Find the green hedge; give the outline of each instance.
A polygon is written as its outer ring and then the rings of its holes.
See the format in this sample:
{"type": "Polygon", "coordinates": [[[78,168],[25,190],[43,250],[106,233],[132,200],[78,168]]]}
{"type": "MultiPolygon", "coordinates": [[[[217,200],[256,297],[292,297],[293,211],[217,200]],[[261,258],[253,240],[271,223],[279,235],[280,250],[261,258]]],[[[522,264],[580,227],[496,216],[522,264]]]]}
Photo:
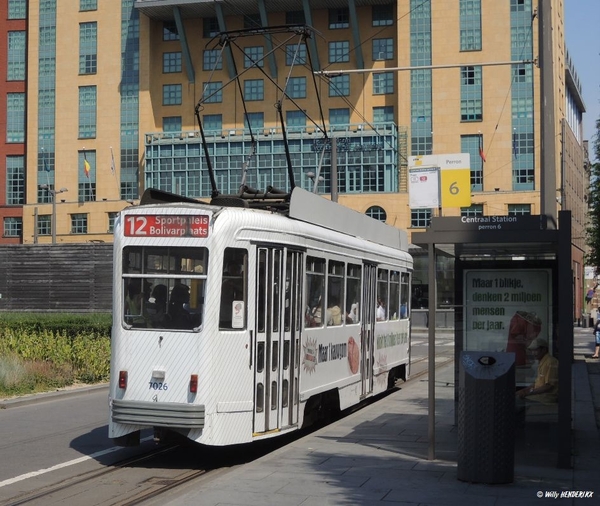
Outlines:
{"type": "Polygon", "coordinates": [[[69,385],[77,382],[94,383],[107,381],[109,377],[111,314],[80,315],[58,314],[0,313],[0,394],[17,394],[41,391],[69,385]]]}

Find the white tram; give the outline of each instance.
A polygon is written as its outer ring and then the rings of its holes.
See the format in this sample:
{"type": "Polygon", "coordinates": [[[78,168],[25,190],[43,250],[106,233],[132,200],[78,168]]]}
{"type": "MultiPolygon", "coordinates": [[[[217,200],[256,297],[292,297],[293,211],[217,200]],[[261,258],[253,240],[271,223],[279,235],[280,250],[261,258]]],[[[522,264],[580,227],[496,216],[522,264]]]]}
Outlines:
{"type": "Polygon", "coordinates": [[[285,213],[249,208],[220,206],[192,201],[140,205],[123,210],[115,224],[112,348],[111,362],[109,436],[119,445],[139,445],[140,429],[153,428],[158,439],[173,431],[204,445],[226,445],[244,443],[293,431],[329,411],[344,409],[391,387],[398,378],[406,379],[409,372],[410,343],[409,300],[412,263],[406,233],[295,187],[285,213]]]}

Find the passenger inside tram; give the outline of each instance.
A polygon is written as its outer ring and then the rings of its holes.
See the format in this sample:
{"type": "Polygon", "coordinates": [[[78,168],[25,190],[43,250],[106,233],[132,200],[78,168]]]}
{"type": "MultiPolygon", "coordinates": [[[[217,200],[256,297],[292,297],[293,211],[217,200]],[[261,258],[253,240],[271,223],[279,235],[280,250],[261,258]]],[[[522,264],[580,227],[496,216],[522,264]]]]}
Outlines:
{"type": "Polygon", "coordinates": [[[191,313],[189,306],[190,296],[190,291],[188,286],[180,282],[177,282],[171,291],[168,312],[171,322],[171,326],[176,329],[192,329],[199,325],[200,317],[199,315],[191,313]]]}

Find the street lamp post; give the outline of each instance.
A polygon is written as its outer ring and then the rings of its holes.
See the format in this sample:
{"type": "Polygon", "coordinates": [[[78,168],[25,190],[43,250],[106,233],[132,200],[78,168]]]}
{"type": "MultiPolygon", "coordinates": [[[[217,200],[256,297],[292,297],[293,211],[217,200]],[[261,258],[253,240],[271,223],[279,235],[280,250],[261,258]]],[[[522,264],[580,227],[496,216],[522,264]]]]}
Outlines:
{"type": "Polygon", "coordinates": [[[59,190],[55,190],[48,185],[44,184],[39,186],[41,189],[45,189],[51,195],[52,199],[52,207],[51,224],[52,244],[56,244],[56,195],[62,193],[69,191],[64,187],[59,190]]]}

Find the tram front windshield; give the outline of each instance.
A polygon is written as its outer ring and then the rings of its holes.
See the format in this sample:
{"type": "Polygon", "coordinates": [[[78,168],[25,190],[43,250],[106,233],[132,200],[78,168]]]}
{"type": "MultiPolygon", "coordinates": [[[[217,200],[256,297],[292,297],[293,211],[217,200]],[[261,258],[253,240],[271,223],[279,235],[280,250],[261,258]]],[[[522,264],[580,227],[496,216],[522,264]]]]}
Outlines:
{"type": "Polygon", "coordinates": [[[123,248],[122,291],[123,324],[127,328],[139,328],[185,330],[199,329],[204,319],[205,293],[208,265],[208,250],[204,248],[133,246],[123,248]]]}

